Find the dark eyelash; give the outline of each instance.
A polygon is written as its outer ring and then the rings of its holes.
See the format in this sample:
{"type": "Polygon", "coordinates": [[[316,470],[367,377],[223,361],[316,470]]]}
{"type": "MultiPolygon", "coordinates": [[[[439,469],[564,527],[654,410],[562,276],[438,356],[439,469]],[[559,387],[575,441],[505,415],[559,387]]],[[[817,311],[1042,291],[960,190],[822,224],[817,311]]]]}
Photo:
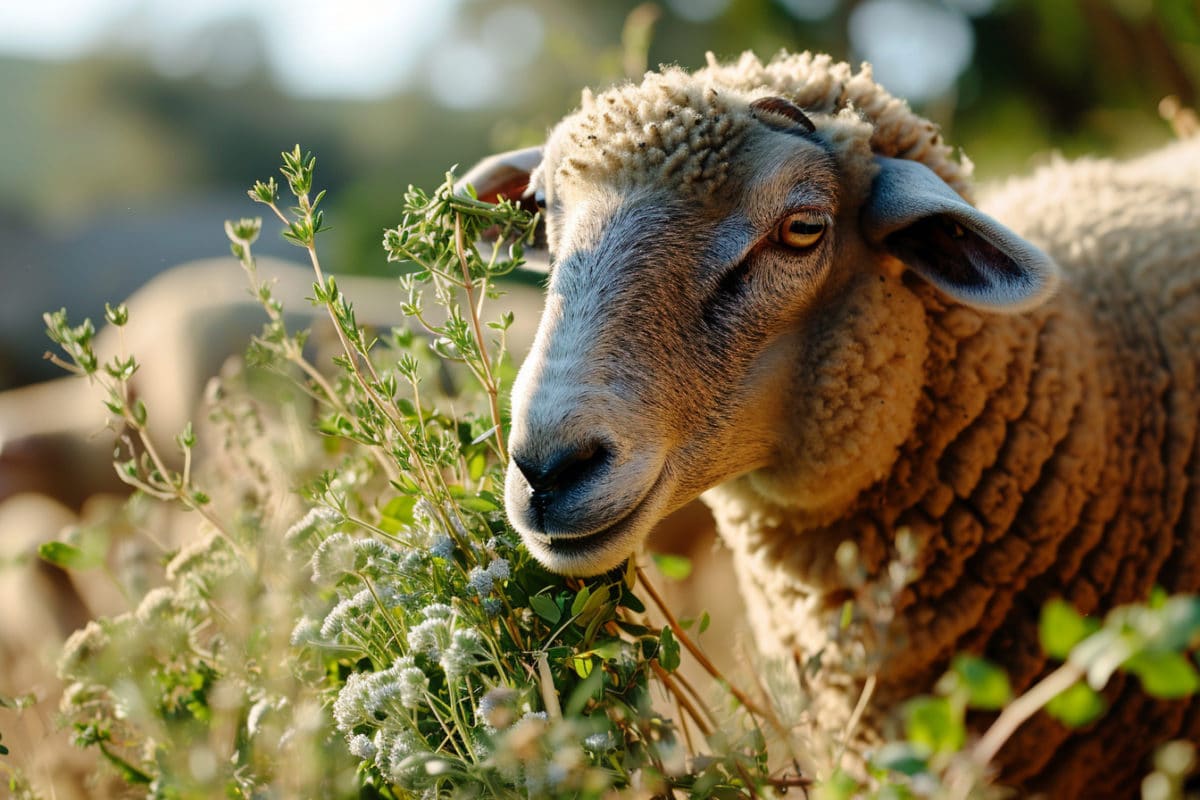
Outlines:
{"type": "Polygon", "coordinates": [[[716,289],[715,294],[721,297],[727,297],[734,296],[740,293],[749,279],[750,261],[747,257],[734,268],[730,270],[723,275],[716,289]]]}
{"type": "Polygon", "coordinates": [[[723,275],[713,292],[704,303],[702,311],[703,318],[710,329],[728,326],[735,317],[728,312],[729,306],[737,301],[744,291],[750,276],[750,260],[748,257],[723,275]]]}

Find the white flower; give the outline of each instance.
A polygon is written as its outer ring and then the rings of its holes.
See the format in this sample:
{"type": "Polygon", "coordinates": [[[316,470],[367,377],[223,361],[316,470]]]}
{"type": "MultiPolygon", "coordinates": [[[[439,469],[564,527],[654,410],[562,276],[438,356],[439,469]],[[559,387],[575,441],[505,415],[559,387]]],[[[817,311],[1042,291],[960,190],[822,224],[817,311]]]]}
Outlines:
{"type": "Polygon", "coordinates": [[[512,689],[505,687],[494,687],[484,694],[478,704],[476,711],[476,718],[492,733],[498,730],[506,728],[513,723],[515,715],[513,706],[518,694],[512,689]]]}
{"type": "Polygon", "coordinates": [[[397,564],[400,553],[385,544],[375,539],[360,539],[355,542],[356,556],[355,567],[366,574],[377,578],[396,574],[398,570],[397,564]]]}
{"type": "Polygon", "coordinates": [[[272,709],[272,704],[268,699],[264,698],[254,703],[247,715],[247,731],[250,737],[256,737],[260,731],[262,720],[266,713],[272,709]]]}
{"type": "Polygon", "coordinates": [[[485,596],[491,593],[494,587],[494,579],[490,572],[477,566],[471,569],[468,576],[468,586],[480,596],[485,596]]]}
{"type": "Polygon", "coordinates": [[[383,712],[391,699],[401,694],[402,689],[396,678],[395,674],[389,670],[373,674],[367,679],[368,690],[364,705],[367,716],[373,718],[383,712]]]}
{"type": "Polygon", "coordinates": [[[428,560],[428,553],[423,550],[413,549],[405,553],[398,566],[398,570],[401,574],[412,576],[423,572],[428,560]]]}
{"type": "Polygon", "coordinates": [[[355,734],[349,738],[348,743],[350,753],[361,760],[369,760],[374,759],[377,751],[375,745],[370,738],[363,734],[355,734]]]}
{"type": "Polygon", "coordinates": [[[158,620],[174,611],[175,595],[174,591],[168,587],[158,587],[149,591],[142,599],[135,613],[136,620],[143,625],[151,625],[158,620]]]}
{"type": "MultiPolygon", "coordinates": [[[[354,628],[362,628],[366,623],[365,616],[376,610],[375,595],[365,587],[352,596],[341,600],[328,614],[320,629],[320,635],[326,639],[332,639],[345,632],[358,633],[354,628]]],[[[385,608],[395,607],[399,595],[390,587],[382,587],[379,591],[381,601],[385,608]]]]}
{"type": "Polygon", "coordinates": [[[482,650],[482,638],[478,631],[471,629],[460,629],[453,632],[450,646],[443,651],[439,661],[448,679],[454,680],[465,675],[476,662],[475,656],[482,650]]]}
{"type": "Polygon", "coordinates": [[[390,774],[393,779],[402,783],[407,779],[413,777],[417,770],[423,771],[423,758],[413,758],[427,752],[427,748],[412,734],[406,731],[398,734],[392,741],[388,754],[388,765],[390,774]]]}
{"type": "Polygon", "coordinates": [[[422,497],[414,503],[413,512],[414,520],[426,526],[433,524],[436,517],[436,512],[432,504],[426,498],[422,497]]]}
{"type": "Polygon", "coordinates": [[[345,733],[352,731],[355,727],[368,721],[366,702],[370,688],[368,681],[368,673],[353,673],[348,676],[333,705],[333,715],[338,728],[345,733]]]}
{"type": "Polygon", "coordinates": [[[423,616],[429,620],[450,620],[455,614],[454,609],[449,605],[442,603],[433,603],[423,609],[423,616]]]}
{"type": "Polygon", "coordinates": [[[344,533],[335,533],[321,543],[312,557],[312,581],[319,585],[334,585],[345,575],[354,571],[356,559],[355,542],[349,535],[344,533]]]}
{"type": "Polygon", "coordinates": [[[415,653],[426,653],[434,658],[438,657],[448,638],[449,630],[447,621],[439,618],[427,619],[410,629],[407,636],[407,641],[411,650],[415,653]]]}
{"type": "Polygon", "coordinates": [[[487,567],[487,571],[495,581],[507,580],[510,576],[510,565],[507,559],[501,558],[494,558],[487,567]]]}
{"type": "Polygon", "coordinates": [[[165,573],[168,581],[173,582],[190,572],[202,569],[220,574],[229,574],[236,566],[237,561],[229,545],[223,537],[215,532],[184,546],[167,565],[165,573]]]}
{"type": "Polygon", "coordinates": [[[611,734],[608,730],[603,732],[595,733],[585,737],[583,744],[584,748],[594,753],[601,754],[610,751],[615,747],[615,743],[611,734]]]}
{"type": "Polygon", "coordinates": [[[284,536],[284,541],[289,547],[298,549],[310,541],[314,535],[323,536],[342,520],[342,515],[333,509],[325,506],[318,506],[312,508],[299,520],[288,529],[284,536]]]}
{"type": "Polygon", "coordinates": [[[294,627],[290,637],[290,644],[294,647],[299,647],[309,644],[319,643],[321,640],[321,624],[316,620],[307,616],[303,616],[294,627]]]}
{"type": "Polygon", "coordinates": [[[407,708],[414,709],[419,708],[425,704],[425,693],[429,684],[429,679],[421,669],[415,666],[410,666],[399,671],[398,678],[401,704],[407,708]]]}
{"type": "Polygon", "coordinates": [[[57,666],[59,675],[63,677],[74,677],[78,671],[90,666],[90,662],[98,658],[110,643],[108,634],[98,621],[92,620],[83,628],[72,633],[64,644],[57,666]]]}

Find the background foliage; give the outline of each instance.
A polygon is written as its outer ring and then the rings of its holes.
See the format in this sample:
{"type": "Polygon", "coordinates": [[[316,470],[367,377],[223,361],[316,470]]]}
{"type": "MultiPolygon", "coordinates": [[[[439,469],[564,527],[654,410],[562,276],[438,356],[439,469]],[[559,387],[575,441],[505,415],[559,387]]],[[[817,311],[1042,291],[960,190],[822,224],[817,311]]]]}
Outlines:
{"type": "MultiPolygon", "coordinates": [[[[34,61],[0,56],[0,139],[0,271],[11,288],[0,301],[0,388],[55,375],[41,360],[41,309],[68,305],[77,313],[100,317],[103,299],[123,298],[155,272],[187,259],[211,256],[220,243],[213,234],[230,211],[225,201],[247,175],[267,173],[276,159],[281,131],[320,152],[326,184],[341,198],[327,246],[338,269],[387,274],[377,233],[397,217],[405,184],[435,185],[447,164],[469,164],[485,152],[535,141],[578,101],[581,86],[602,86],[663,62],[700,67],[707,49],[727,58],[749,48],[765,56],[781,48],[822,50],[852,61],[870,57],[881,80],[943,126],[949,140],[963,146],[985,178],[1025,169],[1044,152],[1128,152],[1168,139],[1156,107],[1169,94],[1194,108],[1200,88],[1200,14],[1194,0],[667,0],[654,7],[629,0],[567,4],[553,0],[462,0],[445,4],[449,29],[425,42],[393,92],[367,99],[297,97],[295,86],[283,90],[269,63],[264,14],[222,18],[180,40],[138,39],[138,6],[116,18],[91,54],[70,62],[34,61]]],[[[262,254],[288,252],[273,236],[262,254]]],[[[311,83],[320,83],[320,58],[313,56],[311,83]]]]}

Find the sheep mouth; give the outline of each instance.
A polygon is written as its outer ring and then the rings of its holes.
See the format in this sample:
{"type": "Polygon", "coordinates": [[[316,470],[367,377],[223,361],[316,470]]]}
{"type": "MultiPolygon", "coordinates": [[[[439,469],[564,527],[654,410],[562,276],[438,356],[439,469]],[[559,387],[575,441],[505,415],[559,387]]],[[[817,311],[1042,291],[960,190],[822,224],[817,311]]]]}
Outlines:
{"type": "Polygon", "coordinates": [[[526,544],[534,556],[548,568],[562,574],[578,576],[594,575],[612,570],[633,553],[660,517],[667,486],[667,471],[663,470],[647,492],[620,518],[596,531],[580,535],[553,536],[542,533],[525,533],[526,544]]]}

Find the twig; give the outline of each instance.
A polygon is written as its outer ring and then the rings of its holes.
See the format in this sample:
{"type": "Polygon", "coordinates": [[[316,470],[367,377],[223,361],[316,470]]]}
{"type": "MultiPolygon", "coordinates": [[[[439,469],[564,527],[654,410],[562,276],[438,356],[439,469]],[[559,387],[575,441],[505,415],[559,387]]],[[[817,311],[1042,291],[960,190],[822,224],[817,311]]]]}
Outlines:
{"type": "Polygon", "coordinates": [[[690,638],[669,609],[661,596],[649,581],[642,567],[638,566],[634,568],[639,580],[646,589],[655,604],[664,617],[675,636],[709,674],[723,684],[737,700],[751,712],[760,716],[769,717],[770,715],[738,688],[733,686],[690,638]]]}
{"type": "Polygon", "coordinates": [[[650,664],[657,677],[672,694],[674,698],[690,715],[703,735],[708,736],[712,734],[713,729],[704,719],[700,713],[674,682],[671,675],[654,658],[650,664]]]}
{"type": "Polygon", "coordinates": [[[847,724],[834,761],[835,768],[840,769],[842,760],[847,750],[854,733],[863,716],[875,689],[877,681],[876,675],[872,673],[866,680],[857,703],[847,724]]]}
{"type": "MultiPolygon", "coordinates": [[[[969,753],[968,762],[979,769],[986,767],[1020,726],[1053,699],[1081,679],[1085,673],[1084,668],[1068,660],[1023,694],[1007,705],[969,753]]],[[[967,798],[971,787],[971,774],[962,768],[948,781],[951,798],[967,798]]]]}
{"type": "Polygon", "coordinates": [[[495,427],[495,436],[502,463],[507,459],[502,429],[498,397],[498,389],[492,374],[490,362],[482,332],[479,311],[475,303],[473,291],[473,282],[470,276],[465,251],[460,214],[455,213],[454,222],[456,252],[463,275],[463,286],[467,296],[467,304],[471,314],[471,323],[477,346],[483,371],[484,387],[488,396],[492,416],[495,427]]]}

